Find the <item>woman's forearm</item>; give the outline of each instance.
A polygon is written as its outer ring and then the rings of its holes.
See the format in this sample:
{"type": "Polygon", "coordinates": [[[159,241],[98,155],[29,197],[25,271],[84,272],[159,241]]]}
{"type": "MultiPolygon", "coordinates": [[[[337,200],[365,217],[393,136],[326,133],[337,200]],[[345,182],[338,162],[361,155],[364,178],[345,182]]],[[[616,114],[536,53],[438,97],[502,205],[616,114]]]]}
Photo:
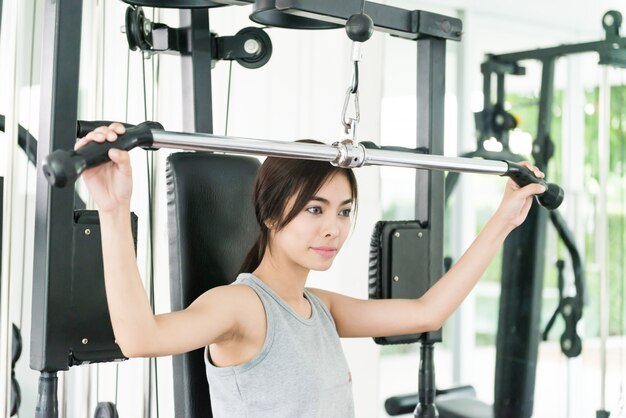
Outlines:
{"type": "Polygon", "coordinates": [[[491,218],[474,241],[462,256],[440,280],[436,283],[418,300],[425,309],[435,325],[436,329],[440,328],[449,317],[460,305],[482,276],[502,245],[511,228],[497,218],[491,218]]]}
{"type": "Polygon", "coordinates": [[[125,355],[131,357],[138,356],[149,347],[152,333],[155,327],[155,320],[137,267],[130,220],[130,210],[126,208],[118,210],[99,213],[101,228],[105,283],[108,306],[116,341],[125,355]]]}

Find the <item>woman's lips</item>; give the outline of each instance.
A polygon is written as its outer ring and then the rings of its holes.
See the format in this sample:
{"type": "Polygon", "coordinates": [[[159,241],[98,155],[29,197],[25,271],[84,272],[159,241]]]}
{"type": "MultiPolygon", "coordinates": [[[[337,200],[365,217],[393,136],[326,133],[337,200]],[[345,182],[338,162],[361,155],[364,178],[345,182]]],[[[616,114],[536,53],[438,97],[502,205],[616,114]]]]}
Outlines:
{"type": "Polygon", "coordinates": [[[312,247],[311,249],[323,257],[328,259],[332,258],[336,255],[337,251],[337,249],[333,247],[312,247]]]}

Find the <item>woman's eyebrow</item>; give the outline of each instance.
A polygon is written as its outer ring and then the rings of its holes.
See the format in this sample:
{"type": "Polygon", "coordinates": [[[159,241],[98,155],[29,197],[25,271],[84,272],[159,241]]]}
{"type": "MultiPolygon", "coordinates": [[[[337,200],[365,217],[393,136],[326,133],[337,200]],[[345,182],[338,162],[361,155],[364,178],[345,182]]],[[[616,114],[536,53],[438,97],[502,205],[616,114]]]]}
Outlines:
{"type": "MultiPolygon", "coordinates": [[[[330,203],[331,202],[327,199],[322,197],[316,196],[315,196],[311,198],[311,201],[318,201],[325,204],[329,205],[330,203]]],[[[347,205],[345,204],[353,203],[354,198],[349,198],[340,203],[340,206],[347,205]]]]}

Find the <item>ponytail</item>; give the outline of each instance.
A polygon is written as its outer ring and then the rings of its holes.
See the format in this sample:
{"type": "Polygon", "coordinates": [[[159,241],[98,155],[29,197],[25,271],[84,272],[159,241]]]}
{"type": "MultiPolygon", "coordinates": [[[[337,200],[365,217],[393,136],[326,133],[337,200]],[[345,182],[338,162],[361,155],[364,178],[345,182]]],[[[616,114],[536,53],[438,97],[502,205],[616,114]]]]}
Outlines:
{"type": "Polygon", "coordinates": [[[262,229],[255,243],[249,251],[244,260],[239,270],[239,274],[242,273],[251,273],[257,269],[260,264],[267,246],[268,240],[268,230],[264,225],[260,228],[262,229]]]}

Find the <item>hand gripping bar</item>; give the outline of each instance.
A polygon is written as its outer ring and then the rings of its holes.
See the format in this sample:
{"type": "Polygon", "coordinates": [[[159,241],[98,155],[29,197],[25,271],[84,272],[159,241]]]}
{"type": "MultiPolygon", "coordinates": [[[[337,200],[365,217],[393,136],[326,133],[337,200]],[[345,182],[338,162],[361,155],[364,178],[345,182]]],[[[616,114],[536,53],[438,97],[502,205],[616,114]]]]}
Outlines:
{"type": "Polygon", "coordinates": [[[105,141],[104,143],[92,142],[77,150],[70,151],[58,149],[49,154],[45,159],[42,166],[43,172],[46,178],[51,185],[61,188],[74,183],[80,175],[85,169],[99,165],[109,161],[108,153],[109,149],[115,148],[128,151],[138,146],[145,147],[150,147],[153,142],[152,133],[151,129],[162,129],[162,125],[156,122],[144,122],[134,127],[127,128],[126,133],[122,135],[114,142],[109,142],[105,141]]]}
{"type": "Polygon", "coordinates": [[[542,194],[535,196],[539,204],[551,210],[558,208],[564,199],[564,192],[562,188],[556,184],[546,182],[545,180],[537,178],[532,171],[524,166],[513,162],[505,161],[508,166],[507,171],[501,176],[508,176],[517,184],[522,187],[532,183],[536,183],[545,187],[546,191],[542,194]]]}

